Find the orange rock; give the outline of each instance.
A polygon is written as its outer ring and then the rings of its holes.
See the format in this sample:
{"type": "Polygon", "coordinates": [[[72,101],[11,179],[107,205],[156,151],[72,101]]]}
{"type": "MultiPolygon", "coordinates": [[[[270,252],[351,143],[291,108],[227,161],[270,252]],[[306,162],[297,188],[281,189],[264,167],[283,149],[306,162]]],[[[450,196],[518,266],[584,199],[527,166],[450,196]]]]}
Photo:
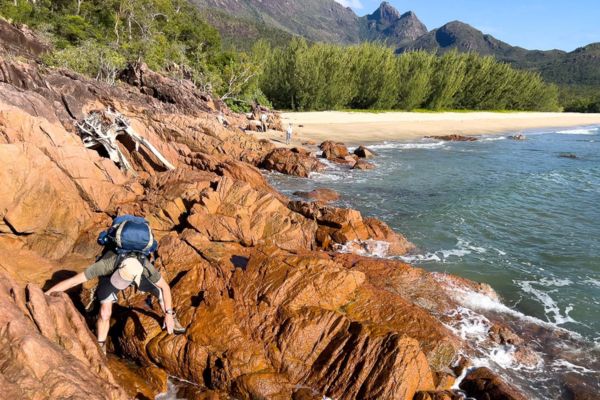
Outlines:
{"type": "Polygon", "coordinates": [[[375,165],[361,159],[357,161],[352,168],[352,169],[363,170],[370,170],[375,169],[375,165]]]}
{"type": "Polygon", "coordinates": [[[350,155],[346,146],[342,143],[337,143],[333,141],[325,141],[318,146],[323,152],[323,157],[329,160],[344,159],[350,155]]]}
{"type": "Polygon", "coordinates": [[[0,361],[2,372],[0,380],[7,385],[3,389],[3,396],[7,393],[15,394],[20,399],[54,399],[59,398],[88,399],[128,399],[126,393],[116,382],[106,363],[106,359],[99,350],[94,336],[87,327],[83,318],[75,308],[66,295],[46,297],[37,286],[29,285],[25,289],[16,285],[14,281],[0,270],[0,361]]]}
{"type": "Polygon", "coordinates": [[[303,177],[308,177],[311,172],[317,172],[323,170],[326,166],[313,157],[305,154],[296,153],[288,149],[280,148],[274,150],[268,154],[260,165],[263,168],[272,171],[276,171],[281,173],[303,177]]]}
{"type": "Polygon", "coordinates": [[[307,198],[313,200],[319,201],[325,203],[336,201],[340,199],[340,195],[336,191],[329,189],[323,188],[319,188],[308,192],[295,192],[294,195],[307,198]]]}

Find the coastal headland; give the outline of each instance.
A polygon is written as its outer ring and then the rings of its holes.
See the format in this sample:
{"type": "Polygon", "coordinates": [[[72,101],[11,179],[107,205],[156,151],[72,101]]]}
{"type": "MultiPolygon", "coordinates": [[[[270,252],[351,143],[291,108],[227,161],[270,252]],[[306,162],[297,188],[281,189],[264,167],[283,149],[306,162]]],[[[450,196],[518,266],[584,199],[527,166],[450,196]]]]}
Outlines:
{"type": "MultiPolygon", "coordinates": [[[[348,144],[365,144],[386,141],[395,141],[419,139],[425,136],[437,136],[455,134],[467,136],[474,135],[513,133],[550,128],[583,126],[600,124],[600,114],[559,113],[543,112],[380,112],[376,113],[366,112],[328,111],[324,112],[290,112],[282,113],[282,122],[285,127],[292,122],[295,136],[295,144],[311,140],[319,143],[326,140],[342,141],[348,144]]],[[[280,139],[275,134],[273,139],[280,139]]]]}
{"type": "MultiPolygon", "coordinates": [[[[415,246],[385,223],[360,212],[319,201],[294,200],[275,190],[265,178],[265,170],[303,177],[324,168],[323,159],[302,149],[283,149],[248,133],[261,122],[232,111],[221,101],[198,89],[192,82],[161,75],[140,62],[128,64],[114,85],[91,79],[65,69],[44,68],[36,61],[44,47],[30,32],[0,20],[11,53],[0,58],[0,274],[0,379],[5,399],[149,399],[168,390],[170,381],[188,382],[190,399],[344,399],[457,400],[464,397],[455,390],[458,385],[471,397],[516,400],[528,398],[495,371],[472,364],[477,351],[460,333],[462,295],[499,301],[491,286],[449,275],[432,273],[397,260],[365,257],[371,247],[384,245],[388,255],[407,255],[415,246]],[[121,213],[145,216],[159,245],[154,262],[172,288],[174,308],[187,333],[169,336],[162,328],[163,315],[157,302],[131,287],[118,299],[108,342],[108,352],[128,361],[127,365],[100,352],[93,329],[98,307],[94,297],[97,279],[66,294],[45,295],[43,291],[62,279],[83,271],[102,251],[95,238],[121,213]],[[151,145],[139,146],[132,137],[151,145]]],[[[485,328],[485,344],[494,347],[510,345],[522,364],[537,365],[540,361],[530,345],[535,341],[521,338],[504,321],[491,317],[485,328]]],[[[370,169],[369,163],[339,143],[327,142],[320,147],[330,161],[370,169]]],[[[564,375],[559,382],[566,390],[581,392],[581,377],[564,375]]],[[[284,124],[274,112],[261,110],[269,114],[268,127],[282,135],[284,124]]],[[[535,334],[548,340],[555,332],[536,326],[535,334]]],[[[352,140],[334,128],[328,139],[352,140]]]]}

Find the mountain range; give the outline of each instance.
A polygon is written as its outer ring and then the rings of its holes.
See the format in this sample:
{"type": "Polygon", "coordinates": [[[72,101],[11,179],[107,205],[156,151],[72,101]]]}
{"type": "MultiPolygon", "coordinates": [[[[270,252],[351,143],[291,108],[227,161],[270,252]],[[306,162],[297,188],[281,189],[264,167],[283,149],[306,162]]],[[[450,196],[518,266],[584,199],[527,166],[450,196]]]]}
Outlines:
{"type": "Polygon", "coordinates": [[[473,52],[483,55],[489,55],[520,68],[538,70],[548,81],[563,85],[582,85],[600,87],[600,43],[594,43],[571,52],[559,50],[542,51],[526,49],[506,43],[463,22],[453,21],[430,31],[412,11],[402,13],[385,0],[372,14],[360,17],[349,8],[343,6],[333,0],[305,0],[301,2],[294,0],[189,0],[205,13],[208,20],[219,29],[225,41],[239,47],[248,47],[257,39],[264,38],[275,44],[283,44],[295,36],[302,36],[308,40],[344,44],[354,44],[366,41],[377,41],[385,43],[400,53],[412,50],[424,50],[442,53],[455,49],[462,52],[473,52]]]}

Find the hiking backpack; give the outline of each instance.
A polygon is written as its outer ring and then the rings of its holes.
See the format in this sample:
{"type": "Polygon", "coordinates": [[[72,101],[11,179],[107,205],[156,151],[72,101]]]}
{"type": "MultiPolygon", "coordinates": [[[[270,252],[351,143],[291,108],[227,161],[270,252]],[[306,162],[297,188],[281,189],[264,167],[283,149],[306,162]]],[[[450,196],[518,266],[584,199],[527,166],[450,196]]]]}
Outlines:
{"type": "Polygon", "coordinates": [[[148,256],[157,250],[158,246],[148,222],[145,218],[129,215],[117,216],[113,221],[111,226],[108,230],[101,232],[98,238],[98,243],[103,246],[110,246],[110,248],[120,255],[127,255],[131,254],[148,256]]]}

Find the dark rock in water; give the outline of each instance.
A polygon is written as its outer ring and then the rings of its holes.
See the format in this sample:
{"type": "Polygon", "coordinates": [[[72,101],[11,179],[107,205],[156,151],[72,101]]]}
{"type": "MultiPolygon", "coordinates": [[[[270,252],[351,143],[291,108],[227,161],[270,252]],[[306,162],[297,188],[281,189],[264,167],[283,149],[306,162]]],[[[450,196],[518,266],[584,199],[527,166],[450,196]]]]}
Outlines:
{"type": "Polygon", "coordinates": [[[496,374],[488,368],[478,368],[467,375],[459,387],[466,392],[468,396],[473,397],[479,400],[526,400],[526,397],[515,388],[504,381],[496,374]]]}
{"type": "Polygon", "coordinates": [[[377,154],[371,150],[363,146],[359,146],[354,152],[355,155],[361,158],[367,158],[367,159],[375,157],[377,154]]]}
{"type": "Polygon", "coordinates": [[[562,153],[558,156],[561,158],[576,159],[578,159],[578,156],[574,153],[562,153]]]}
{"type": "Polygon", "coordinates": [[[574,373],[569,373],[564,376],[563,381],[563,394],[565,399],[574,400],[597,400],[600,392],[600,381],[596,381],[595,384],[585,380],[581,375],[574,373]]]}
{"type": "Polygon", "coordinates": [[[338,143],[331,141],[324,141],[319,147],[323,152],[323,158],[334,161],[337,159],[343,159],[350,155],[348,150],[344,143],[338,143]]]}
{"type": "Polygon", "coordinates": [[[303,177],[308,177],[311,172],[319,171],[324,169],[325,165],[320,162],[315,158],[310,156],[310,155],[298,153],[288,149],[282,148],[274,150],[268,154],[260,165],[264,169],[281,172],[281,173],[303,177]]]}
{"type": "Polygon", "coordinates": [[[506,345],[516,345],[522,343],[522,339],[517,335],[509,328],[505,326],[499,324],[495,324],[489,329],[488,333],[489,337],[495,342],[499,344],[506,345]]]}
{"type": "Polygon", "coordinates": [[[352,168],[352,169],[363,170],[370,170],[375,169],[375,165],[373,165],[373,164],[363,160],[364,159],[359,159],[352,168]]]}
{"type": "Polygon", "coordinates": [[[478,139],[474,137],[469,136],[465,136],[454,134],[450,135],[434,136],[426,136],[425,138],[440,140],[444,141],[463,142],[467,142],[478,141],[478,139]]]}
{"type": "Polygon", "coordinates": [[[339,200],[341,196],[336,191],[329,189],[323,188],[319,188],[309,192],[295,192],[294,195],[301,197],[326,203],[339,200]]]}
{"type": "Polygon", "coordinates": [[[521,134],[517,134],[517,135],[510,136],[509,139],[518,141],[522,141],[527,140],[527,138],[526,136],[521,134]]]}

